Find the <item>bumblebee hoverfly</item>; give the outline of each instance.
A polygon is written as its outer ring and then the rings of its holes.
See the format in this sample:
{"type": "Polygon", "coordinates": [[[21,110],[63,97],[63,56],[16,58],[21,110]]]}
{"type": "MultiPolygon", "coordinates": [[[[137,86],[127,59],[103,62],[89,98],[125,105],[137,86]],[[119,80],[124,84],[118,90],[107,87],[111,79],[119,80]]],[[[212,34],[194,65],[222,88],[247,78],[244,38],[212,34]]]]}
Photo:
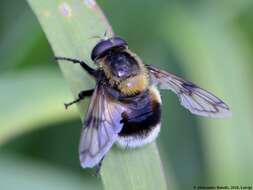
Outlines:
{"type": "Polygon", "coordinates": [[[126,147],[133,148],[142,146],[155,140],[160,130],[161,122],[161,97],[158,88],[164,89],[168,89],[177,94],[182,105],[192,113],[203,116],[215,118],[222,118],[230,115],[229,107],[221,100],[209,92],[201,88],[194,84],[168,72],[159,69],[153,66],[144,64],[138,56],[128,49],[128,45],[126,41],[118,37],[113,37],[108,39],[104,39],[97,43],[93,49],[91,55],[91,59],[98,65],[98,69],[92,69],[83,61],[75,59],[63,57],[56,57],[56,60],[64,60],[80,64],[84,70],[88,72],[96,81],[96,85],[94,89],[84,91],[80,92],[77,99],[72,102],[65,104],[66,108],[70,105],[78,102],[87,96],[91,96],[90,102],[83,125],[80,142],[79,151],[80,162],[83,168],[96,166],[99,171],[103,158],[115,142],[121,147],[126,147]]]}

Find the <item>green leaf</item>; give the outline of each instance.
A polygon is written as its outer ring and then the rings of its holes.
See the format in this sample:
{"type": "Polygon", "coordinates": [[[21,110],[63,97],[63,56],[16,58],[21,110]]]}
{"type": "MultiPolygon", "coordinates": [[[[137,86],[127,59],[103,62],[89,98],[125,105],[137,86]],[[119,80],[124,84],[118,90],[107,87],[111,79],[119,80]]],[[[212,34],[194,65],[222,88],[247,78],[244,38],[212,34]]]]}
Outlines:
{"type": "MultiPolygon", "coordinates": [[[[94,36],[103,36],[106,31],[112,34],[111,30],[103,14],[95,1],[91,0],[56,0],[49,1],[39,0],[28,0],[40,23],[54,51],[55,55],[76,58],[83,60],[87,63],[91,63],[90,57],[90,53],[97,41],[94,36]]],[[[157,147],[153,144],[133,151],[112,150],[105,159],[102,169],[102,181],[103,179],[105,189],[153,189],[158,188],[162,190],[166,188],[166,183],[161,164],[157,147]]],[[[75,96],[82,90],[94,87],[94,81],[83,71],[79,65],[75,65],[61,61],[60,66],[62,71],[69,84],[72,91],[75,96]]],[[[85,106],[81,103],[78,106],[82,118],[83,118],[85,106]]]]}
{"type": "Polygon", "coordinates": [[[223,26],[229,25],[224,18],[227,18],[222,10],[219,15],[216,8],[210,11],[211,6],[207,6],[209,11],[214,15],[209,16],[209,22],[206,21],[206,17],[201,17],[196,15],[177,5],[167,12],[167,16],[164,20],[163,25],[164,36],[168,44],[173,44],[174,51],[177,53],[181,60],[181,65],[192,80],[216,94],[229,104],[233,113],[232,117],[220,120],[207,119],[203,118],[200,119],[202,139],[210,184],[249,184],[252,182],[253,170],[253,166],[248,163],[253,163],[253,150],[250,145],[253,143],[252,122],[253,124],[252,111],[252,100],[253,92],[249,60],[252,60],[248,44],[240,37],[240,33],[237,29],[223,26]],[[169,27],[167,23],[171,23],[169,27]]]}
{"type": "Polygon", "coordinates": [[[48,69],[39,68],[30,70],[20,73],[12,72],[6,73],[1,75],[0,79],[1,93],[0,104],[3,109],[0,110],[0,119],[1,123],[0,132],[0,144],[2,144],[11,138],[29,131],[51,124],[56,123],[60,121],[72,119],[77,117],[77,113],[72,111],[65,111],[63,103],[65,101],[70,100],[70,93],[67,93],[67,87],[59,73],[48,69]]]}
{"type": "Polygon", "coordinates": [[[22,60],[28,55],[31,50],[33,50],[34,46],[39,40],[42,37],[41,32],[37,26],[36,22],[33,21],[36,19],[29,19],[31,16],[31,12],[25,11],[20,17],[16,19],[15,23],[9,26],[8,24],[7,32],[5,32],[1,41],[0,46],[1,52],[0,50],[1,63],[0,68],[1,68],[0,72],[4,72],[6,68],[11,68],[22,63],[22,60]],[[26,35],[30,33],[34,34],[32,35],[26,35]],[[19,31],[18,35],[17,36],[17,31],[19,31]],[[19,51],[14,51],[17,50],[19,51]]]}
{"type": "Polygon", "coordinates": [[[97,179],[91,177],[84,179],[82,175],[78,175],[71,170],[59,168],[57,166],[40,161],[36,161],[33,159],[31,159],[14,154],[5,154],[1,153],[0,160],[0,168],[1,166],[0,177],[1,181],[0,185],[0,189],[17,190],[17,189],[24,190],[45,190],[81,190],[85,189],[90,190],[98,190],[102,189],[101,184],[97,183],[97,179]]]}

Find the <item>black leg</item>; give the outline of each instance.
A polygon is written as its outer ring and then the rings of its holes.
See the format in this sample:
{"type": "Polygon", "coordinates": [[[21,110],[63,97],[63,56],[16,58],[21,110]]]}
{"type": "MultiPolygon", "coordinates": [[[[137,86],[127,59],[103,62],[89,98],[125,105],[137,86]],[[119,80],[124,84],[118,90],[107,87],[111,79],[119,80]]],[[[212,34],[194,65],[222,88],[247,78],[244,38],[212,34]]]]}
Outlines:
{"type": "Polygon", "coordinates": [[[90,67],[83,61],[76,59],[69,58],[63,57],[55,57],[55,60],[62,60],[69,61],[75,64],[78,63],[82,66],[82,68],[86,70],[89,74],[95,77],[96,77],[96,70],[90,67]]]}
{"type": "Polygon", "coordinates": [[[94,90],[95,89],[91,89],[91,90],[82,91],[78,94],[78,98],[73,101],[68,103],[64,103],[66,109],[71,105],[80,101],[86,97],[91,96],[93,94],[94,90]]]}
{"type": "Polygon", "coordinates": [[[103,157],[98,164],[98,165],[95,166],[96,172],[95,170],[94,176],[98,177],[100,174],[100,172],[102,164],[104,157],[103,157]]]}

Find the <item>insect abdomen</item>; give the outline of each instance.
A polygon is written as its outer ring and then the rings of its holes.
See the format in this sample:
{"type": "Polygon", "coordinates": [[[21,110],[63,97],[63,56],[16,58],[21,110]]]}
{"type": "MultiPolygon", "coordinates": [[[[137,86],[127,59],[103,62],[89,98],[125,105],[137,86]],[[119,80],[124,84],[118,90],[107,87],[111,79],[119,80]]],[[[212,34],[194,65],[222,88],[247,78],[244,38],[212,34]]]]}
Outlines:
{"type": "Polygon", "coordinates": [[[136,107],[131,113],[123,113],[123,122],[124,124],[119,136],[117,144],[122,147],[137,147],[152,142],[157,136],[160,130],[161,110],[161,100],[160,95],[157,89],[153,87],[149,87],[149,92],[146,97],[143,98],[146,100],[139,101],[139,107],[137,102],[136,107]]]}

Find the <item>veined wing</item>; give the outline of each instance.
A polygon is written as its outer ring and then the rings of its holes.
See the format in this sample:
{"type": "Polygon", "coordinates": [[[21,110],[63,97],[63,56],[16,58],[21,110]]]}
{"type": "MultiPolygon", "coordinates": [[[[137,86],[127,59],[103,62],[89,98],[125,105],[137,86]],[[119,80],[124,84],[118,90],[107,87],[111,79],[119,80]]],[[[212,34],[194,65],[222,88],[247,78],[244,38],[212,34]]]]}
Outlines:
{"type": "Polygon", "coordinates": [[[86,119],[84,123],[84,126],[82,130],[79,148],[79,155],[81,164],[83,168],[88,167],[93,167],[98,164],[108,151],[116,140],[118,134],[122,128],[123,123],[120,123],[121,119],[121,113],[126,109],[118,102],[113,101],[110,96],[106,93],[104,87],[99,84],[96,87],[91,99],[89,107],[86,115],[86,119]]]}
{"type": "Polygon", "coordinates": [[[216,118],[221,118],[226,117],[231,115],[229,108],[224,102],[217,97],[211,93],[201,88],[189,81],[183,79],[166,71],[160,70],[150,65],[147,65],[148,70],[149,70],[152,82],[157,85],[162,89],[167,89],[171,90],[176,93],[180,100],[182,106],[188,109],[191,113],[203,116],[211,117],[216,118]]]}

